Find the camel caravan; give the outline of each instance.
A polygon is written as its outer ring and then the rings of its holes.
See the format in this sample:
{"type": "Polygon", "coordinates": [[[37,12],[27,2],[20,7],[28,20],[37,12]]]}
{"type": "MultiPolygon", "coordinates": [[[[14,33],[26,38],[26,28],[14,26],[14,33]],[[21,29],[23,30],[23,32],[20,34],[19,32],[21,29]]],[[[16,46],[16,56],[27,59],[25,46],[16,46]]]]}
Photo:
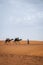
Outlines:
{"type": "Polygon", "coordinates": [[[17,42],[21,41],[23,39],[19,39],[19,36],[18,38],[12,39],[7,38],[5,41],[5,43],[12,41],[17,42]]]}
{"type": "MultiPolygon", "coordinates": [[[[16,43],[17,44],[16,42],[22,41],[22,39],[18,39],[20,38],[18,37],[14,39],[9,39],[8,37],[5,41],[5,43],[12,41],[16,43]]],[[[29,40],[27,40],[27,44],[29,44],[29,40]]]]}

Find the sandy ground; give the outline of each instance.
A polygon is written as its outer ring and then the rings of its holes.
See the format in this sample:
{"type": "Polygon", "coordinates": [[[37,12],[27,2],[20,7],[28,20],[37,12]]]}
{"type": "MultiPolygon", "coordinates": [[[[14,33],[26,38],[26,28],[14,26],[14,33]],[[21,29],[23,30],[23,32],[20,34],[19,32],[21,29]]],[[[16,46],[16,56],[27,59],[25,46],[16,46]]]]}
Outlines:
{"type": "Polygon", "coordinates": [[[6,44],[5,42],[1,41],[0,42],[0,65],[43,65],[43,41],[30,41],[29,44],[29,46],[26,41],[24,41],[16,42],[16,43],[12,41],[6,44]]]}

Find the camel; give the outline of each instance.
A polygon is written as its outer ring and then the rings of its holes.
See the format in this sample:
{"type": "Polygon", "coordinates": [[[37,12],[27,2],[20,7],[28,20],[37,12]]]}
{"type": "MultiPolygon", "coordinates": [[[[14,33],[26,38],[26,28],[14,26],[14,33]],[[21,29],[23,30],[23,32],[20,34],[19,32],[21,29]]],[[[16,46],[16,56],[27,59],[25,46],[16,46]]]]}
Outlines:
{"type": "Polygon", "coordinates": [[[5,41],[5,43],[12,41],[14,39],[9,39],[8,37],[5,41]]]}
{"type": "Polygon", "coordinates": [[[23,39],[15,38],[14,42],[15,41],[21,41],[23,39]]]}
{"type": "MultiPolygon", "coordinates": [[[[17,42],[21,41],[23,39],[15,38],[14,42],[17,42]]],[[[16,44],[17,44],[18,43],[16,43],[16,44]]]]}

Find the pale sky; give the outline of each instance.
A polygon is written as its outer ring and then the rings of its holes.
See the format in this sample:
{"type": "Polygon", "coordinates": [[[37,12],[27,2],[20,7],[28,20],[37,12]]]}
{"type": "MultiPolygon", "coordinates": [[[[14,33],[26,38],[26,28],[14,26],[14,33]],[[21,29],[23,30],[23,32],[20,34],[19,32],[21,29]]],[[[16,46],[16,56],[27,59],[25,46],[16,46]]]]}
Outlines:
{"type": "Polygon", "coordinates": [[[18,37],[24,39],[37,40],[42,40],[43,42],[43,0],[0,0],[0,39],[13,38],[18,37]]]}

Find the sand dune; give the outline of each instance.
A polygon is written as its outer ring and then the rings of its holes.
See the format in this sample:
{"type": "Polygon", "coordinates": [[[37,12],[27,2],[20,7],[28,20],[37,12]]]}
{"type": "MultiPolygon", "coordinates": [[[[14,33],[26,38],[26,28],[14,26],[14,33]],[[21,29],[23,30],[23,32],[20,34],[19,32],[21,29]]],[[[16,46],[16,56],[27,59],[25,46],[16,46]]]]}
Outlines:
{"type": "Polygon", "coordinates": [[[16,43],[12,41],[6,44],[4,41],[0,41],[0,65],[43,65],[43,41],[31,41],[29,42],[29,45],[27,44],[27,41],[20,41],[20,42],[16,42],[16,43]],[[17,43],[17,44],[16,44],[17,43]]]}

